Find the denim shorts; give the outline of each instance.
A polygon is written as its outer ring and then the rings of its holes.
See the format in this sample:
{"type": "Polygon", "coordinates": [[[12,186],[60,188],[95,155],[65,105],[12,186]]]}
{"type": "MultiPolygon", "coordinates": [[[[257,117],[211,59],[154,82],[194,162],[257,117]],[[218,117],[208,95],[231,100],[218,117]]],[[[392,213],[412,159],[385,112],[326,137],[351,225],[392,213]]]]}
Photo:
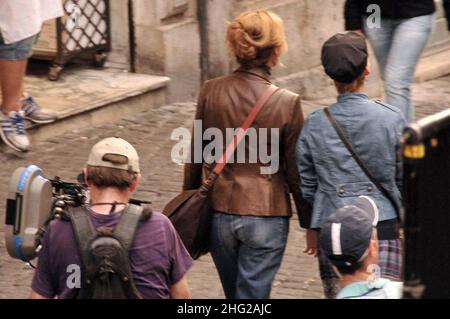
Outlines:
{"type": "Polygon", "coordinates": [[[0,60],[25,60],[31,57],[33,53],[33,45],[36,43],[38,36],[36,35],[30,37],[14,43],[9,44],[5,44],[2,37],[0,32],[0,60]]]}

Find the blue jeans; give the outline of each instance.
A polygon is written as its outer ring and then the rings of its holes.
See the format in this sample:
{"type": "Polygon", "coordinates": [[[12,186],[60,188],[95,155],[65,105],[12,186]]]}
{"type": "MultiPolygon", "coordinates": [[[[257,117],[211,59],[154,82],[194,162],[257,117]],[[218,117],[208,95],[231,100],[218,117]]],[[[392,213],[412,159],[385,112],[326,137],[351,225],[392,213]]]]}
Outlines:
{"type": "Polygon", "coordinates": [[[413,121],[415,117],[415,111],[411,101],[411,84],[414,78],[416,66],[423,51],[429,39],[432,29],[434,21],[434,15],[429,15],[406,19],[381,19],[381,28],[370,28],[365,25],[365,31],[371,43],[380,66],[382,78],[385,82],[386,102],[399,108],[403,113],[408,121],[413,121]]]}
{"type": "Polygon", "coordinates": [[[269,299],[273,281],[276,274],[279,269],[286,246],[289,229],[289,217],[255,217],[232,215],[216,213],[213,218],[210,247],[211,253],[219,274],[225,294],[228,299],[269,299]]]}

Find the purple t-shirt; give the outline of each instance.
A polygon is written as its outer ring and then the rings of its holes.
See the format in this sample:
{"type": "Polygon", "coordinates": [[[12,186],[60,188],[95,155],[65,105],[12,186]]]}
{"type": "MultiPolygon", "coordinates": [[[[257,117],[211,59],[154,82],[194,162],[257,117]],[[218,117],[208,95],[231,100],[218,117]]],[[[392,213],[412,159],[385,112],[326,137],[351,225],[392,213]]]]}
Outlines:
{"type": "MultiPolygon", "coordinates": [[[[192,265],[193,261],[168,218],[160,213],[153,213],[149,221],[141,222],[137,228],[132,246],[129,253],[132,273],[137,288],[145,299],[170,299],[170,286],[176,284],[187,272],[192,265]]],[[[81,259],[78,249],[78,245],[70,222],[55,220],[49,225],[48,230],[44,238],[43,247],[39,254],[38,265],[33,278],[32,289],[44,297],[49,298],[71,299],[76,297],[78,288],[69,288],[70,277],[74,272],[73,265],[81,266],[81,259]]],[[[90,215],[95,227],[115,227],[120,219],[122,213],[118,212],[110,215],[103,215],[97,214],[90,210],[90,215]]]]}

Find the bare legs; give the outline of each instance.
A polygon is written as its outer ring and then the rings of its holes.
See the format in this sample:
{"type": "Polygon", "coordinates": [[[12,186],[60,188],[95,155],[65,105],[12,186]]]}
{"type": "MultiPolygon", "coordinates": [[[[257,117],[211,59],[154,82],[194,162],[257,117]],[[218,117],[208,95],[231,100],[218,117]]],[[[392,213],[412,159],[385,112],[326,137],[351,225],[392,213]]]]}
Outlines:
{"type": "Polygon", "coordinates": [[[30,143],[26,134],[26,130],[24,120],[24,113],[22,110],[22,98],[24,87],[24,81],[27,65],[27,59],[15,61],[9,60],[0,60],[0,83],[2,95],[2,109],[0,113],[1,123],[0,135],[3,141],[9,146],[17,151],[27,151],[30,143]]]}

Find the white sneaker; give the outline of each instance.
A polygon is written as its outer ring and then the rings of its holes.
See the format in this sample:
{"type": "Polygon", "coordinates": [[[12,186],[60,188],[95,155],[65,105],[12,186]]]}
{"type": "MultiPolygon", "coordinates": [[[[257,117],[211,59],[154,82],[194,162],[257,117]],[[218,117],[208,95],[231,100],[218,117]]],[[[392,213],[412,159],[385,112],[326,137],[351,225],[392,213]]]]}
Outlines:
{"type": "Polygon", "coordinates": [[[46,112],[45,113],[42,109],[32,97],[29,96],[21,100],[22,105],[22,109],[25,113],[25,118],[30,121],[37,124],[47,124],[55,122],[57,118],[55,114],[46,112]]]}
{"type": "Polygon", "coordinates": [[[1,111],[1,122],[0,135],[3,141],[10,147],[17,151],[24,152],[28,151],[30,144],[29,140],[26,134],[25,124],[24,120],[25,114],[23,111],[15,112],[17,111],[10,111],[7,116],[1,111]]]}

